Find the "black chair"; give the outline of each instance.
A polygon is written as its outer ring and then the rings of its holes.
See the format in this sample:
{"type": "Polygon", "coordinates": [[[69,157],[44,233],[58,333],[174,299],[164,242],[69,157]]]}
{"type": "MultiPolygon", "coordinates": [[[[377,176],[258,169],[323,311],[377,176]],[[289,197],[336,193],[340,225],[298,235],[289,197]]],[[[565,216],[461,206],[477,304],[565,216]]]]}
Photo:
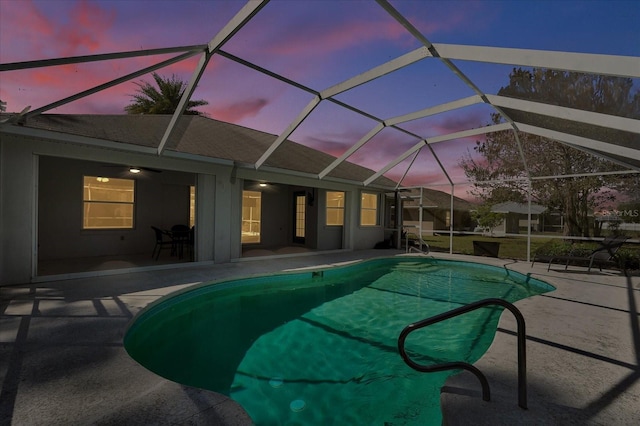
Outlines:
{"type": "Polygon", "coordinates": [[[172,226],[171,231],[171,236],[173,243],[172,254],[177,255],[179,259],[183,259],[184,249],[184,245],[189,244],[190,236],[190,228],[186,225],[179,224],[172,226]]]}
{"type": "Polygon", "coordinates": [[[574,262],[589,263],[588,269],[588,273],[590,273],[593,266],[597,265],[602,272],[602,265],[616,265],[615,255],[616,253],[629,237],[622,235],[616,236],[609,236],[604,239],[597,248],[593,250],[590,254],[584,255],[576,255],[572,254],[563,256],[557,256],[549,261],[549,266],[553,260],[565,261],[565,271],[568,267],[569,263],[574,262]]]}
{"type": "Polygon", "coordinates": [[[158,259],[161,250],[165,248],[169,248],[173,253],[174,247],[174,242],[172,237],[169,233],[158,228],[153,226],[151,227],[155,234],[156,242],[152,254],[152,258],[158,259]]]}

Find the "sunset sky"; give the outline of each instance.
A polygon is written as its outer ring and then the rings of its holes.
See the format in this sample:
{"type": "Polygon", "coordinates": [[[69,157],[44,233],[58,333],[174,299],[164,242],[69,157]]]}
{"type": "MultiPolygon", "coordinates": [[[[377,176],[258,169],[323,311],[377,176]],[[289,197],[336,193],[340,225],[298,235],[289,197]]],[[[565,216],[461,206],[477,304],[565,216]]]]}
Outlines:
{"type": "MultiPolygon", "coordinates": [[[[193,1],[0,0],[0,63],[6,63],[51,58],[208,43],[245,2],[228,0],[193,1]]],[[[420,47],[419,43],[374,1],[300,0],[272,0],[221,49],[315,90],[320,91],[420,47]]],[[[631,56],[640,56],[640,1],[554,1],[397,1],[390,2],[433,43],[462,44],[631,56]]],[[[209,117],[280,135],[311,99],[312,95],[219,56],[213,56],[192,98],[208,100],[210,105],[201,108],[209,117]]],[[[472,95],[472,91],[436,59],[429,58],[336,97],[383,120],[472,95]]],[[[0,97],[14,113],[29,105],[34,109],[176,55],[164,55],[0,73],[0,97]]],[[[289,139],[339,156],[375,126],[374,121],[325,101],[321,103],[289,139]]],[[[425,138],[488,124],[492,109],[485,104],[406,123],[403,127],[425,138]]],[[[131,81],[48,112],[52,113],[121,114],[137,88],[131,81]]],[[[385,129],[349,160],[373,168],[379,168],[418,141],[394,129],[385,129]]],[[[455,61],[456,65],[486,93],[495,94],[507,81],[511,66],[455,61]]],[[[461,154],[471,147],[477,137],[434,145],[434,149],[455,176],[460,171],[455,167],[461,154]]],[[[421,179],[438,184],[446,181],[431,157],[420,154],[421,179]]],[[[197,62],[197,56],[159,71],[162,76],[174,74],[188,81],[197,62]]],[[[151,80],[150,74],[134,81],[151,80]]],[[[398,178],[400,168],[389,173],[398,178]]]]}

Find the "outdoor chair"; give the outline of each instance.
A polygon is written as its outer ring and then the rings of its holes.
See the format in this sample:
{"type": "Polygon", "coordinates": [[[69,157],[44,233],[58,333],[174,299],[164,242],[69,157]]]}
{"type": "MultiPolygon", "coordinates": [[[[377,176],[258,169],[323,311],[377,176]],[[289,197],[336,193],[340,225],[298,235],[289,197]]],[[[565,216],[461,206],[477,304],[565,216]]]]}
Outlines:
{"type": "Polygon", "coordinates": [[[589,262],[588,272],[590,273],[592,267],[597,265],[602,272],[602,265],[616,265],[615,254],[629,237],[622,235],[617,236],[611,236],[607,237],[601,242],[599,247],[593,250],[590,254],[581,256],[577,255],[568,255],[555,257],[555,260],[564,261],[565,263],[565,270],[567,269],[570,262],[589,262]]]}
{"type": "Polygon", "coordinates": [[[179,259],[183,259],[184,249],[184,245],[189,244],[190,234],[190,228],[186,225],[179,224],[172,226],[171,231],[171,236],[173,241],[172,254],[177,255],[179,259]]]}
{"type": "Polygon", "coordinates": [[[154,232],[156,240],[154,248],[152,254],[152,258],[158,259],[160,252],[163,248],[168,248],[172,250],[172,254],[174,249],[174,241],[170,234],[166,231],[164,231],[156,227],[152,226],[151,227],[154,232]]]}

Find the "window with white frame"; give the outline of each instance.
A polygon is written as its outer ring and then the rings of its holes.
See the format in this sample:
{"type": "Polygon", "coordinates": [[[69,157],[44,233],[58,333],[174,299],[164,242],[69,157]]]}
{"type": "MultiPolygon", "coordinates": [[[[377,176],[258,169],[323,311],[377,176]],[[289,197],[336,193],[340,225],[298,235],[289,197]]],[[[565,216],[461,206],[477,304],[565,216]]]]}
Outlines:
{"type": "Polygon", "coordinates": [[[379,195],[375,193],[362,192],[361,197],[361,203],[360,226],[375,226],[379,225],[378,218],[379,195]]]}
{"type": "Polygon", "coordinates": [[[344,211],[345,193],[341,191],[327,191],[326,196],[326,226],[340,226],[344,225],[344,211]]]}
{"type": "Polygon", "coordinates": [[[135,181],[131,179],[123,179],[94,176],[83,176],[83,229],[132,229],[134,225],[135,197],[135,181]]]}

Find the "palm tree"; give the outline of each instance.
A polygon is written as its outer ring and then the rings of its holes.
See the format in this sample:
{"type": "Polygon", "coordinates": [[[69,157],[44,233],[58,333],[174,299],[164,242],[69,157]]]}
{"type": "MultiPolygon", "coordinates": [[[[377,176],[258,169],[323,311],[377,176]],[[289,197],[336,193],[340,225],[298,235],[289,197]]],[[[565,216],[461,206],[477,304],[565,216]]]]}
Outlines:
{"type": "MultiPolygon", "coordinates": [[[[169,78],[164,78],[156,73],[152,74],[159,90],[148,82],[144,81],[135,84],[139,87],[137,94],[132,95],[133,101],[123,109],[129,114],[173,114],[177,108],[180,100],[188,84],[173,75],[169,78]]],[[[208,102],[204,100],[189,100],[185,109],[184,114],[189,115],[205,115],[205,113],[192,109],[199,106],[208,105],[208,102]]]]}

